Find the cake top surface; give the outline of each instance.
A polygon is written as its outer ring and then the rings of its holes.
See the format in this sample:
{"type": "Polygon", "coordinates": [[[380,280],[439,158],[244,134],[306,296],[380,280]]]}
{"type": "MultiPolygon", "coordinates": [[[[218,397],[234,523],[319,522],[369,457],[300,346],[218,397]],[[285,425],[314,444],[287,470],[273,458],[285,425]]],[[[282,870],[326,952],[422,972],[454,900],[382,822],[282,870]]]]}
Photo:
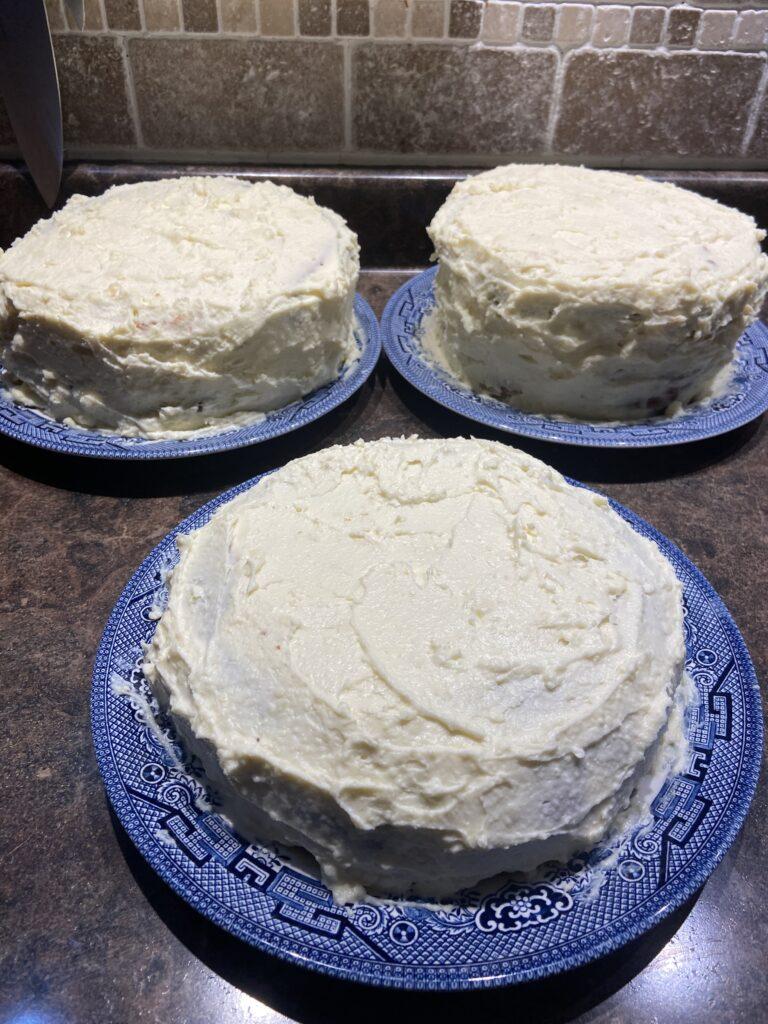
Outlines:
{"type": "Polygon", "coordinates": [[[225,341],[247,332],[284,307],[346,292],[355,283],[359,265],[357,240],[340,216],[285,187],[268,182],[252,183],[221,177],[184,177],[116,186],[97,197],[74,196],[47,220],[42,220],[0,257],[0,308],[3,294],[21,315],[96,339],[162,341],[221,335],[225,341]]]}
{"type": "Polygon", "coordinates": [[[561,294],[601,299],[619,289],[640,306],[644,300],[664,308],[704,293],[724,299],[745,280],[764,281],[768,275],[768,258],[761,254],[759,244],[764,236],[751,217],[686,189],[634,175],[569,166],[512,164],[481,173],[456,185],[428,228],[441,262],[447,261],[454,272],[473,274],[478,270],[505,283],[531,286],[532,281],[561,294]]]}
{"type": "MultiPolygon", "coordinates": [[[[617,788],[662,728],[682,660],[681,590],[672,570],[652,543],[636,534],[601,497],[571,485],[546,465],[500,443],[460,439],[433,441],[410,438],[331,448],[295,461],[224,506],[203,528],[179,540],[181,559],[170,580],[170,597],[147,658],[169,689],[171,711],[189,719],[195,734],[214,743],[224,766],[260,762],[333,796],[355,822],[367,827],[391,820],[420,825],[476,792],[497,792],[548,764],[564,793],[590,750],[598,750],[589,780],[577,784],[575,815],[582,816],[617,788]]],[[[477,829],[500,817],[503,843],[512,820],[518,835],[535,834],[542,817],[515,804],[526,799],[522,784],[516,796],[506,793],[497,816],[489,805],[477,809],[477,829]]]]}

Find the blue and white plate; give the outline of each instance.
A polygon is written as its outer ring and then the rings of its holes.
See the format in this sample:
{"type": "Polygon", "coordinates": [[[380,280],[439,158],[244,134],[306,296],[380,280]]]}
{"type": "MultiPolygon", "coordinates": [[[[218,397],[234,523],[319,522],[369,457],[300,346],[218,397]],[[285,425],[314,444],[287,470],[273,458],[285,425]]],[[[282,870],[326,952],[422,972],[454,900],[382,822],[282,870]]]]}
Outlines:
{"type": "Polygon", "coordinates": [[[524,884],[497,881],[484,893],[468,890],[441,907],[397,901],[340,905],[289,851],[244,843],[216,812],[197,763],[188,761],[167,718],[161,715],[142,672],[142,644],[150,640],[156,627],[151,608],[164,601],[164,576],[178,559],[174,538],[202,525],[220,505],[258,482],[258,478],[225,493],[193,514],[157,546],[130,580],[109,618],[96,658],[92,694],[93,733],[98,760],[108,794],[123,827],[151,866],[181,897],[216,924],[249,943],[279,957],[342,978],[397,988],[441,990],[488,987],[551,975],[602,956],[646,931],[689,898],[719,862],[744,820],[758,777],[762,743],[762,717],[758,686],[745,644],[725,607],[706,579],[670,541],[623,507],[611,503],[636,531],[654,540],[684,585],[687,667],[697,687],[697,698],[686,719],[691,752],[685,771],[667,780],[653,802],[653,817],[617,847],[590,850],[524,884]]]}
{"type": "Polygon", "coordinates": [[[179,440],[156,440],[103,433],[65,425],[45,416],[35,409],[14,403],[5,389],[0,386],[0,433],[35,446],[66,454],[104,458],[138,460],[175,458],[219,452],[266,441],[300,428],[334,409],[355,393],[369,377],[379,358],[380,346],[378,322],[372,310],[362,297],[355,295],[355,308],[358,325],[355,335],[359,356],[358,361],[343,370],[337,379],[295,402],[266,414],[264,418],[249,425],[234,427],[179,440]]]}
{"type": "Polygon", "coordinates": [[[405,283],[389,300],[382,317],[382,341],[387,356],[403,377],[429,398],[458,414],[498,430],[553,442],[583,446],[636,448],[688,443],[725,433],[749,422],[768,409],[768,328],[760,322],[753,324],[738,341],[735,373],[727,393],[717,399],[692,405],[674,418],[660,417],[623,424],[603,424],[559,419],[549,416],[522,412],[494,398],[476,393],[425,356],[420,339],[420,327],[423,316],[434,306],[433,280],[438,268],[430,268],[405,283]]]}

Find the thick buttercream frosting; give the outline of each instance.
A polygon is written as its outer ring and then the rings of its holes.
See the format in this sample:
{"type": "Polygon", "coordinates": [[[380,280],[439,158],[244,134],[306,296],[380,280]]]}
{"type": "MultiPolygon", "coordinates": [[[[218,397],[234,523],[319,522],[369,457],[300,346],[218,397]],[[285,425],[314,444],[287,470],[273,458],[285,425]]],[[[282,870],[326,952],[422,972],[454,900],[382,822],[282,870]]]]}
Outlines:
{"type": "Polygon", "coordinates": [[[678,409],[681,405],[719,393],[726,385],[737,339],[757,315],[768,285],[768,259],[759,248],[764,234],[749,216],[674,185],[616,172],[552,165],[510,165],[482,173],[457,184],[429,227],[439,265],[435,288],[437,308],[426,333],[427,352],[470,387],[503,398],[516,408],[588,419],[635,419],[678,409]]]}
{"type": "Polygon", "coordinates": [[[547,465],[500,443],[471,440],[388,439],[325,450],[290,463],[222,507],[203,528],[179,538],[180,560],[169,579],[169,598],[146,658],[146,674],[218,787],[226,791],[234,822],[246,836],[300,844],[316,857],[328,882],[342,898],[362,890],[442,895],[504,870],[524,869],[590,846],[610,831],[664,733],[684,659],[681,588],[671,567],[653,543],[633,531],[600,496],[572,485],[547,465]]]}
{"type": "Polygon", "coordinates": [[[344,363],[354,358],[353,302],[359,267],[357,240],[340,216],[285,187],[266,182],[253,184],[225,177],[186,177],[113,187],[100,197],[73,196],[62,210],[37,224],[0,257],[0,337],[6,381],[17,400],[35,405],[52,417],[87,427],[153,437],[182,436],[196,430],[246,422],[297,399],[337,376],[344,363]]]}

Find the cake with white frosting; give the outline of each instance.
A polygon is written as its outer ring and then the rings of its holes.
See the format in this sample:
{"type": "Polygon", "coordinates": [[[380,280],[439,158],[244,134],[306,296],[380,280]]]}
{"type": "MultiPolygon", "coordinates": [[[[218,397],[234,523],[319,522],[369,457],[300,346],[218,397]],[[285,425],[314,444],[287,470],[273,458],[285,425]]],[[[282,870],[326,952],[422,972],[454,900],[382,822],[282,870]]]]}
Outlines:
{"type": "Polygon", "coordinates": [[[684,189],[621,173],[563,166],[511,165],[484,172],[457,184],[429,227],[439,265],[435,286],[436,308],[424,332],[427,353],[471,389],[497,397],[522,410],[586,419],[629,420],[674,412],[686,404],[718,395],[727,387],[737,339],[758,314],[768,286],[768,260],[759,247],[764,234],[751,217],[684,189]]]}
{"type": "Polygon", "coordinates": [[[73,196],[62,210],[37,224],[0,257],[0,350],[7,386],[16,400],[33,405],[55,419],[89,428],[150,437],[183,437],[194,431],[249,422],[330,382],[355,355],[353,303],[359,268],[358,242],[341,217],[284,187],[267,182],[253,184],[225,177],[186,177],[113,187],[96,198],[73,196]]]}
{"type": "Polygon", "coordinates": [[[275,839],[309,849],[339,899],[372,892],[441,896],[502,871],[524,869],[589,848],[613,829],[660,749],[680,749],[682,726],[667,727],[684,664],[681,588],[671,567],[652,542],[637,534],[601,497],[570,484],[554,469],[501,443],[473,440],[422,440],[409,438],[333,447],[294,461],[223,506],[197,531],[179,538],[180,560],[169,578],[169,597],[145,660],[145,671],[162,705],[169,709],[188,748],[199,754],[231,820],[251,840],[275,839]]]}

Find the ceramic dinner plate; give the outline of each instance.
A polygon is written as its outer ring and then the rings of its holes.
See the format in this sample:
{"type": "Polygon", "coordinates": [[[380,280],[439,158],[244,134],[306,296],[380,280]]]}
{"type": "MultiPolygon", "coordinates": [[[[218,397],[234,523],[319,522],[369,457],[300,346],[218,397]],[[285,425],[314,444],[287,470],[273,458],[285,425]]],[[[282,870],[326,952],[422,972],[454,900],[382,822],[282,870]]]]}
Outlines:
{"type": "Polygon", "coordinates": [[[662,417],[622,424],[602,424],[559,419],[549,416],[521,412],[496,399],[473,392],[449,373],[425,356],[420,340],[420,325],[424,316],[434,305],[433,283],[437,268],[430,268],[408,281],[389,300],[382,319],[382,341],[387,356],[400,374],[427,397],[461,415],[495,429],[548,441],[583,446],[632,448],[662,446],[697,441],[724,433],[749,422],[768,409],[768,328],[758,321],[746,331],[738,343],[736,368],[728,391],[718,399],[693,405],[675,417],[662,417]]]}
{"type": "Polygon", "coordinates": [[[155,871],[196,910],[244,941],[286,960],[345,979],[398,988],[443,990],[488,987],[551,975],[602,956],[641,934],[687,900],[715,868],[744,820],[757,781],[762,747],[762,719],[758,686],[744,642],[724,605],[696,567],[670,542],[641,519],[612,501],[613,506],[638,532],[654,540],[684,585],[687,667],[696,685],[696,699],[685,720],[691,753],[684,771],[667,780],[653,802],[653,817],[616,845],[600,847],[544,871],[525,883],[497,880],[484,890],[465,890],[451,903],[438,906],[394,900],[338,905],[328,890],[290,850],[244,843],[219,814],[197,763],[188,761],[167,718],[161,715],[142,672],[142,645],[151,639],[156,625],[151,609],[164,601],[164,578],[177,559],[174,537],[203,525],[216,508],[259,481],[255,479],[222,495],[185,520],[152,551],[130,580],[110,616],[99,647],[93,676],[92,717],[95,746],[107,793],[126,832],[155,871]]]}
{"type": "Polygon", "coordinates": [[[376,365],[380,352],[378,321],[367,302],[356,294],[355,309],[358,325],[355,335],[359,356],[357,361],[342,371],[337,379],[295,402],[266,414],[264,419],[251,424],[177,440],[154,440],[101,433],[61,424],[28,407],[14,403],[5,389],[0,387],[0,433],[36,446],[65,454],[115,459],[141,460],[175,458],[219,452],[269,440],[305,426],[340,405],[363,385],[376,365]]]}

